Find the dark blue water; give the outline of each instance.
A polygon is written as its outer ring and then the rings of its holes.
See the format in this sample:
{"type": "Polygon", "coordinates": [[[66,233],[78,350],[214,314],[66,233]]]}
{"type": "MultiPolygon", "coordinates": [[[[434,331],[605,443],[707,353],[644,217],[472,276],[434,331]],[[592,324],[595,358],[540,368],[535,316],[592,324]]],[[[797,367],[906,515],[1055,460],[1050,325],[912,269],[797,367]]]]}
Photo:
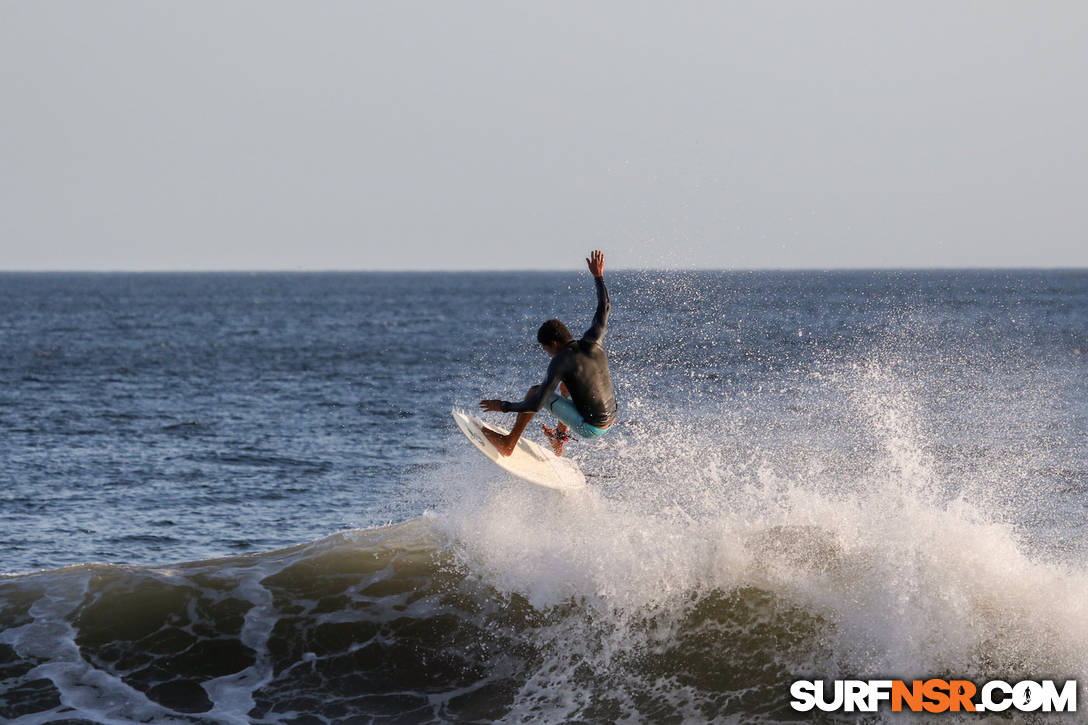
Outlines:
{"type": "MultiPolygon", "coordinates": [[[[3,526],[8,532],[0,569],[13,572],[92,561],[148,564],[275,548],[349,527],[368,526],[418,515],[424,503],[411,486],[421,470],[438,466],[449,457],[449,409],[492,395],[515,398],[540,377],[546,361],[533,342],[536,324],[552,314],[587,327],[593,293],[576,274],[10,274],[0,277],[0,429],[3,442],[3,526]]],[[[1084,272],[842,273],[625,273],[610,275],[616,304],[609,341],[620,394],[648,406],[673,405],[681,416],[699,416],[727,401],[758,393],[771,413],[828,360],[860,360],[895,341],[898,362],[925,365],[927,377],[946,372],[978,392],[1027,367],[1034,376],[1055,368],[1071,385],[1050,401],[1084,424],[1083,351],[1088,351],[1088,294],[1084,272]]]]}
{"type": "Polygon", "coordinates": [[[1088,281],[1085,271],[858,272],[609,272],[613,310],[606,342],[620,406],[619,422],[600,444],[573,442],[569,450],[590,479],[593,497],[571,509],[538,498],[485,464],[455,431],[448,412],[487,397],[518,398],[541,378],[548,360],[534,340],[538,323],[556,315],[577,332],[588,326],[595,301],[586,273],[270,274],[0,274],[0,571],[14,573],[99,562],[109,566],[19,576],[0,583],[0,669],[9,690],[0,717],[81,717],[96,721],[183,719],[292,721],[287,711],[339,718],[552,719],[783,717],[783,683],[815,662],[855,674],[1007,673],[1016,668],[1088,676],[1088,281]],[[207,638],[230,643],[230,656],[208,650],[188,680],[178,660],[151,652],[205,646],[207,638]],[[774,628],[805,656],[791,662],[756,626],[773,610],[774,628]],[[135,689],[73,696],[103,671],[135,689]],[[666,621],[676,635],[655,644],[639,622],[666,621]],[[1035,607],[1019,638],[1002,635],[1004,623],[1035,607]],[[452,590],[477,603],[445,619],[452,590]],[[209,623],[214,636],[169,621],[193,616],[209,623]],[[727,625],[751,662],[713,635],[727,625]],[[412,590],[436,608],[408,615],[412,590]],[[321,639],[334,620],[362,628],[321,639]],[[404,657],[423,669],[395,674],[404,657]]]}

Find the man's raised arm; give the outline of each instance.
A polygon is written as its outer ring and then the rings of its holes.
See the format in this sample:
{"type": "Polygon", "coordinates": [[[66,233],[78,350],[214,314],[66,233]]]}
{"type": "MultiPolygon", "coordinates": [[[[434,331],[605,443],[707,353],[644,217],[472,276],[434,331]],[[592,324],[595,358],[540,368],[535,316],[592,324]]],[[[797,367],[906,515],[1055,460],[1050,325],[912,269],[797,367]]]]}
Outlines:
{"type": "Polygon", "coordinates": [[[583,337],[588,343],[599,343],[606,331],[607,321],[610,310],[610,303],[607,291],[603,280],[604,254],[599,250],[594,250],[586,261],[589,269],[594,278],[597,293],[598,303],[591,327],[586,332],[583,337]]]}

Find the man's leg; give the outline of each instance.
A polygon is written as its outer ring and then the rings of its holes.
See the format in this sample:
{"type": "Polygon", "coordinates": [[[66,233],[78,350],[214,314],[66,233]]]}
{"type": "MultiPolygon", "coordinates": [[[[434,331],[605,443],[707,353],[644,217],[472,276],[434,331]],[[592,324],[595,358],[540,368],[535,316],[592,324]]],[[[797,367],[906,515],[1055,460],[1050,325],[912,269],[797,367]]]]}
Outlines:
{"type": "MultiPolygon", "coordinates": [[[[485,427],[482,428],[483,434],[498,450],[504,456],[510,456],[513,452],[520,437],[535,414],[535,410],[518,413],[513,427],[509,433],[504,435],[485,427]]],[[[526,398],[534,394],[539,386],[535,386],[526,393],[526,398]]]]}
{"type": "MultiPolygon", "coordinates": [[[[560,420],[557,425],[556,431],[560,436],[568,434],[568,426],[560,420]]],[[[570,394],[565,383],[560,382],[560,392],[563,397],[570,399],[570,394]]],[[[558,452],[557,455],[561,455],[558,452]]]]}
{"type": "MultiPolygon", "coordinates": [[[[557,424],[555,429],[549,428],[546,424],[542,424],[542,428],[556,456],[561,456],[566,438],[569,430],[567,425],[560,420],[557,424]]],[[[561,396],[569,399],[570,395],[565,383],[560,382],[560,389],[561,396]]]]}

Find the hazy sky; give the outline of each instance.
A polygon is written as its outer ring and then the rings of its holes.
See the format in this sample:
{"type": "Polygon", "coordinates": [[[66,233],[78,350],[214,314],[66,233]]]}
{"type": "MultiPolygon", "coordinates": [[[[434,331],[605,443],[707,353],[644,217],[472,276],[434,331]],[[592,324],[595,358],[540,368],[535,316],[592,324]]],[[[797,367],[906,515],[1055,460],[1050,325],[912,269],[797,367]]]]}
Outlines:
{"type": "Polygon", "coordinates": [[[604,248],[611,267],[794,268],[980,266],[1088,266],[1088,4],[1081,2],[566,2],[52,2],[0,0],[0,269],[397,269],[574,268],[591,246],[604,248]]]}

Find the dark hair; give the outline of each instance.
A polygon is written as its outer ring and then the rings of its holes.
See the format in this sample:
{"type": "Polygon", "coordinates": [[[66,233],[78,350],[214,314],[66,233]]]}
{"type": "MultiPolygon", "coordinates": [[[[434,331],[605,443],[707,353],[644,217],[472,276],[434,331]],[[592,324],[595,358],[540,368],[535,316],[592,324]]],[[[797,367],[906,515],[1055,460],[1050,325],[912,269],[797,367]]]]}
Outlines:
{"type": "Polygon", "coordinates": [[[542,345],[554,342],[558,342],[565,344],[569,342],[573,339],[571,334],[565,325],[559,319],[550,319],[543,323],[538,330],[537,336],[538,342],[542,345]]]}

